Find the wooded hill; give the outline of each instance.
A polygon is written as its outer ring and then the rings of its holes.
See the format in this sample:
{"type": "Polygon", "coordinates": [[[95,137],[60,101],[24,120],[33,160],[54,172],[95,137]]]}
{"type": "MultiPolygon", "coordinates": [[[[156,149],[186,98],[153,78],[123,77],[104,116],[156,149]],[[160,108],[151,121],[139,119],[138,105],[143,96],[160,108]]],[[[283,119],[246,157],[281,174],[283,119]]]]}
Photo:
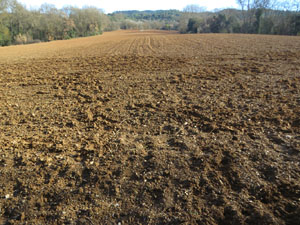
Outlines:
{"type": "Polygon", "coordinates": [[[117,12],[108,15],[111,18],[117,18],[112,21],[118,21],[121,29],[171,29],[180,31],[182,33],[241,33],[264,34],[293,35],[300,35],[300,13],[297,11],[279,10],[264,8],[257,8],[249,10],[225,9],[214,12],[185,10],[184,11],[172,10],[144,11],[131,11],[117,12]]]}
{"type": "Polygon", "coordinates": [[[128,11],[117,11],[108,15],[123,14],[126,18],[130,19],[139,20],[155,20],[172,21],[179,20],[177,19],[181,16],[182,12],[178,10],[148,10],[142,11],[134,10],[130,10],[128,11]]]}

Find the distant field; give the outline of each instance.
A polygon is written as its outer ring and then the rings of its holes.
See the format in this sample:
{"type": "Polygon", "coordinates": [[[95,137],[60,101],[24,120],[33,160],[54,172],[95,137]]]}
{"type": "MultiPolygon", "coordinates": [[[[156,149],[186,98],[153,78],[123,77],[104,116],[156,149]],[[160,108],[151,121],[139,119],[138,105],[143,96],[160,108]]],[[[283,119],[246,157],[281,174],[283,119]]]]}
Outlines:
{"type": "Polygon", "coordinates": [[[183,35],[172,32],[152,31],[116,31],[93,37],[29,45],[4,47],[0,48],[0,224],[211,224],[300,224],[300,37],[227,34],[211,34],[183,35]]]}

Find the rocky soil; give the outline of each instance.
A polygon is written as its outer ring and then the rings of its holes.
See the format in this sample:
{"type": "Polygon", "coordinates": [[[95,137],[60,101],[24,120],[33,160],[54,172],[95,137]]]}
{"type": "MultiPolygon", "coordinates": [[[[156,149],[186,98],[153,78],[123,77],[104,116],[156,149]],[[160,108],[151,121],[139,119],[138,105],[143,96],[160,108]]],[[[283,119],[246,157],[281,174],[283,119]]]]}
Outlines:
{"type": "Polygon", "coordinates": [[[16,46],[0,48],[0,224],[291,224],[300,224],[300,37],[214,34],[198,35],[182,35],[170,32],[150,31],[117,31],[94,37],[22,46],[16,46]]]}

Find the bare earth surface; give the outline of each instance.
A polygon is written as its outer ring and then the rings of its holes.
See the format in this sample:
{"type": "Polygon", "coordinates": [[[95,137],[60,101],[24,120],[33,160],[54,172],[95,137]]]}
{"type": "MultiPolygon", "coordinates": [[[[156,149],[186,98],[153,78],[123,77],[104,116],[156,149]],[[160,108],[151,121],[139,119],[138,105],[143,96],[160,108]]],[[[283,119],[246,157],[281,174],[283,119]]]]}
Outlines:
{"type": "Polygon", "coordinates": [[[0,224],[300,224],[300,37],[213,34],[201,35],[181,35],[169,32],[149,31],[117,31],[94,37],[23,46],[16,46],[0,48],[0,224]]]}

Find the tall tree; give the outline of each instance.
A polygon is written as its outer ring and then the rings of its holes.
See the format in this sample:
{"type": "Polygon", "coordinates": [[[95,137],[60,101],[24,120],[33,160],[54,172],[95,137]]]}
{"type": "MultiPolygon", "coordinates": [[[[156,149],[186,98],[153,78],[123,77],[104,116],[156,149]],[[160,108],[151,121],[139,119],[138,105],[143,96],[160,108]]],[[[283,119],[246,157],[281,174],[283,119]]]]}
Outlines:
{"type": "Polygon", "coordinates": [[[56,40],[63,39],[63,30],[64,25],[63,12],[59,10],[53,5],[47,4],[43,4],[40,8],[40,15],[41,13],[40,20],[40,24],[39,31],[40,29],[41,38],[46,41],[56,40]]]}
{"type": "Polygon", "coordinates": [[[271,8],[270,7],[273,1],[269,0],[237,0],[237,2],[240,6],[242,11],[243,19],[243,21],[242,32],[247,33],[256,33],[258,30],[258,24],[260,23],[260,19],[265,9],[271,8]]]}

